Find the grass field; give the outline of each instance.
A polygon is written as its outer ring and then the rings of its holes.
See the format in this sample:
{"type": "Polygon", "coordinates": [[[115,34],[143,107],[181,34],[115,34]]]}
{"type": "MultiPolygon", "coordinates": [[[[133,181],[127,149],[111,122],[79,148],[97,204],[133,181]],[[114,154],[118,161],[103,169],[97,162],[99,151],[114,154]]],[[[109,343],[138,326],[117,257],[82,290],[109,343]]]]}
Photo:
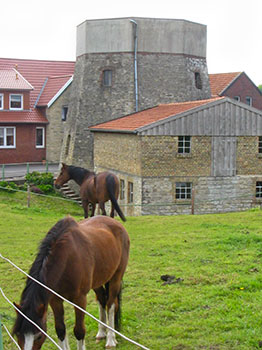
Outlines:
{"type": "MultiPolygon", "coordinates": [[[[128,217],[125,226],[130,235],[131,243],[130,260],[124,279],[122,319],[122,333],[128,337],[151,349],[185,350],[202,349],[219,350],[240,350],[259,349],[259,345],[262,340],[262,210],[254,210],[246,212],[214,215],[159,217],[154,216],[128,217]],[[161,276],[166,274],[175,276],[174,283],[166,284],[161,280],[161,276]]],[[[0,192],[0,253],[28,272],[37,251],[38,244],[55,222],[69,213],[79,221],[82,217],[82,210],[79,206],[59,200],[39,197],[33,199],[30,208],[26,208],[26,200],[22,194],[7,194],[0,192]]],[[[9,299],[18,302],[25,283],[25,277],[6,262],[0,259],[0,285],[9,299]]],[[[86,316],[86,349],[103,349],[106,343],[94,344],[98,325],[86,316]]],[[[11,330],[16,313],[0,294],[0,313],[4,324],[11,330]]],[[[75,339],[72,334],[74,319],[72,307],[66,306],[66,322],[71,348],[76,349],[75,339]]],[[[93,292],[89,292],[87,311],[98,317],[98,311],[93,292]]],[[[133,349],[138,348],[118,336],[118,349],[133,349]]],[[[16,349],[3,329],[4,350],[16,349]]],[[[51,311],[49,311],[48,322],[48,333],[56,339],[51,311]]],[[[47,341],[42,349],[55,349],[54,345],[47,341]]]]}

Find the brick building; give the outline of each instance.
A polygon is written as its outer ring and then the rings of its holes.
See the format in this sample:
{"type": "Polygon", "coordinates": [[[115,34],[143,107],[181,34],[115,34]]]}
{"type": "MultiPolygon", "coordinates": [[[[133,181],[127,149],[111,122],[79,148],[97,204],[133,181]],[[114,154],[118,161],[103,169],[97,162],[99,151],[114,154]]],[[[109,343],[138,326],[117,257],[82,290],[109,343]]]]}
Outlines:
{"type": "Polygon", "coordinates": [[[211,74],[209,75],[211,92],[212,96],[227,96],[241,102],[262,110],[262,92],[258,88],[247,75],[245,72],[236,72],[234,73],[227,73],[211,74]]]}
{"type": "Polygon", "coordinates": [[[96,171],[111,170],[119,176],[121,185],[120,196],[120,203],[125,210],[125,215],[156,214],[170,215],[183,213],[187,214],[192,212],[192,200],[194,194],[194,213],[207,213],[243,210],[258,205],[262,200],[262,112],[256,109],[228,98],[217,98],[213,99],[178,103],[164,104],[121,118],[94,126],[90,128],[94,135],[94,161],[96,171]]]}
{"type": "Polygon", "coordinates": [[[69,90],[68,88],[72,81],[72,77],[74,70],[75,62],[16,59],[0,58],[0,164],[13,163],[36,162],[41,162],[44,158],[51,162],[59,162],[64,130],[64,125],[61,116],[63,111],[65,112],[69,103],[69,90]]]}

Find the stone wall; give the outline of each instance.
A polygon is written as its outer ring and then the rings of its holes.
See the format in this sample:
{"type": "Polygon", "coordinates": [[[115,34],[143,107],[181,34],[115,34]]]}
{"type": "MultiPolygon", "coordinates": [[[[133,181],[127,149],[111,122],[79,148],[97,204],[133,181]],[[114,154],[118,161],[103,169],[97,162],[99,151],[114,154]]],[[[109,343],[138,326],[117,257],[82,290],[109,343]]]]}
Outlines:
{"type": "Polygon", "coordinates": [[[69,106],[70,96],[70,85],[51,106],[47,110],[46,116],[49,122],[46,129],[46,146],[47,144],[46,153],[46,157],[49,162],[59,162],[60,160],[61,151],[63,143],[64,133],[67,121],[62,121],[62,106],[69,106]]]}
{"type": "MultiPolygon", "coordinates": [[[[77,57],[74,78],[72,85],[71,101],[69,106],[68,127],[65,133],[61,161],[93,169],[93,137],[88,128],[94,125],[136,112],[135,108],[134,53],[125,53],[109,53],[87,54],[77,57]],[[103,69],[113,70],[112,87],[103,86],[102,81],[103,69]],[[69,134],[70,136],[70,144],[68,148],[69,134]]],[[[138,110],[142,110],[159,104],[210,98],[210,89],[205,58],[187,57],[179,54],[141,53],[138,56],[138,110]],[[195,84],[195,71],[201,75],[202,88],[198,89],[195,84]]]]}
{"type": "Polygon", "coordinates": [[[191,139],[191,152],[188,154],[178,154],[178,136],[144,136],[142,139],[142,144],[141,146],[143,151],[141,151],[142,157],[141,161],[142,171],[142,175],[146,177],[153,176],[189,176],[209,176],[211,171],[211,137],[205,136],[193,136],[191,139]]]}
{"type": "Polygon", "coordinates": [[[191,182],[194,190],[194,204],[193,209],[195,214],[200,214],[219,213],[241,211],[260,206],[262,201],[255,196],[256,181],[261,181],[261,176],[237,176],[233,177],[191,177],[183,178],[179,177],[151,178],[143,178],[142,197],[142,215],[165,215],[188,214],[192,213],[192,200],[177,200],[175,197],[175,183],[183,181],[187,182],[191,182]]]}
{"type": "Polygon", "coordinates": [[[251,175],[262,174],[262,153],[258,153],[258,137],[254,136],[243,136],[237,138],[237,174],[242,175],[251,175]]]}

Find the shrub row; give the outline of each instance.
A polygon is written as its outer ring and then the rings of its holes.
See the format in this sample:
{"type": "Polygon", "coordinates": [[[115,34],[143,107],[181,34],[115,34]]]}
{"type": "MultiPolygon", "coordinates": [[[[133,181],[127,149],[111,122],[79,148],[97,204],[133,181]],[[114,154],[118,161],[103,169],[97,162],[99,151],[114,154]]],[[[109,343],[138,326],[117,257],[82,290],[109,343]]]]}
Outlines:
{"type": "Polygon", "coordinates": [[[16,183],[12,182],[4,181],[0,181],[0,191],[2,187],[6,191],[12,192],[14,190],[22,190],[26,191],[28,186],[28,185],[36,187],[38,189],[45,194],[51,194],[55,192],[53,186],[54,179],[52,173],[42,173],[35,171],[31,173],[28,173],[25,177],[26,182],[22,185],[17,185],[16,183]]]}

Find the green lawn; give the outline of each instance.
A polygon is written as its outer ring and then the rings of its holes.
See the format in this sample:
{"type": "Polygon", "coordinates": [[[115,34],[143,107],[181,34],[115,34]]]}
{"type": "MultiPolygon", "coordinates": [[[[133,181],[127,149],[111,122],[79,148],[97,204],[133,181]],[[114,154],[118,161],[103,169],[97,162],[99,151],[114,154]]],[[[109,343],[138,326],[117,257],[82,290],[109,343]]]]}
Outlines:
{"type": "MultiPolygon", "coordinates": [[[[124,280],[122,319],[122,334],[152,349],[185,350],[194,349],[226,350],[241,350],[258,349],[262,336],[262,211],[253,210],[246,212],[214,215],[159,217],[154,216],[128,217],[125,226],[130,235],[131,243],[130,259],[124,280]],[[160,277],[166,274],[175,276],[175,283],[165,284],[160,277]]],[[[82,209],[78,205],[55,199],[38,197],[33,199],[30,208],[26,208],[26,198],[21,194],[7,194],[0,191],[0,252],[27,272],[33,261],[40,241],[55,222],[69,213],[79,221],[82,217],[82,209]]],[[[6,262],[0,259],[0,281],[1,287],[10,300],[18,302],[25,283],[25,277],[6,262]]],[[[105,343],[95,344],[96,322],[86,317],[86,349],[104,349],[105,343]]],[[[0,296],[0,313],[4,324],[11,330],[14,321],[15,313],[11,306],[0,296]]],[[[72,306],[66,306],[66,322],[72,350],[76,348],[75,340],[72,334],[74,319],[72,306]]],[[[89,292],[87,311],[98,317],[98,311],[93,292],[89,292]]],[[[16,349],[3,329],[4,350],[16,349]]],[[[119,349],[136,349],[137,347],[118,337],[119,349]]],[[[56,339],[51,311],[49,311],[48,333],[56,339]]],[[[54,345],[47,341],[42,349],[56,349],[54,345]]]]}

